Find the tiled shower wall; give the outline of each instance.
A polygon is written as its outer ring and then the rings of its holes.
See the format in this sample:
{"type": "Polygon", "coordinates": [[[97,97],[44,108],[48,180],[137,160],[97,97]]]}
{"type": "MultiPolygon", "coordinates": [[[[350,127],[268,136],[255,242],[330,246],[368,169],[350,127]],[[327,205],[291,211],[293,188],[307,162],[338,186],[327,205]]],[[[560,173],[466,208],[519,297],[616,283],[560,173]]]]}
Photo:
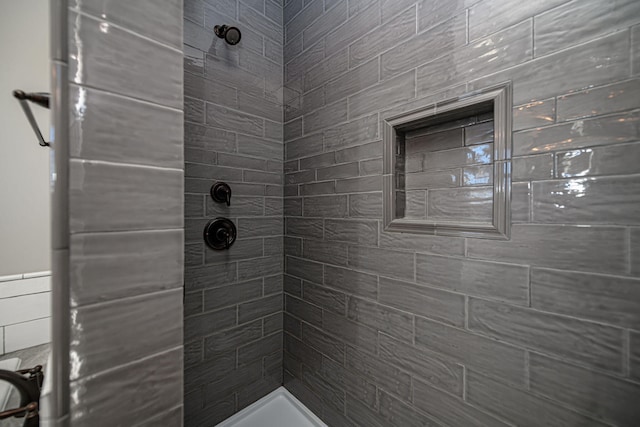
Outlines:
{"type": "Polygon", "coordinates": [[[550,0],[527,2],[512,0],[318,0],[289,2],[285,6],[285,252],[284,385],[331,426],[448,425],[455,426],[494,425],[637,425],[640,415],[637,403],[640,398],[640,202],[640,3],[633,0],[550,0]],[[381,230],[382,195],[380,121],[387,116],[508,80],[513,82],[514,100],[512,237],[509,241],[388,233],[381,230]]]}
{"type": "Polygon", "coordinates": [[[185,277],[185,425],[196,427],[214,425],[282,384],[282,318],[283,248],[283,190],[282,21],[282,4],[271,0],[249,1],[184,0],[185,219],[185,277]],[[227,251],[215,251],[205,246],[202,235],[205,224],[216,217],[228,217],[236,224],[238,235],[235,244],[227,251]],[[243,34],[239,45],[230,46],[213,34],[214,25],[237,25],[243,34]],[[232,189],[231,207],[214,202],[208,193],[215,181],[226,181],[232,189]]]}
{"type": "Polygon", "coordinates": [[[70,186],[69,190],[71,321],[70,361],[71,426],[182,426],[183,342],[182,280],[183,264],[183,212],[182,13],[180,0],[121,2],[95,0],[69,1],[69,86],[70,186]]]}

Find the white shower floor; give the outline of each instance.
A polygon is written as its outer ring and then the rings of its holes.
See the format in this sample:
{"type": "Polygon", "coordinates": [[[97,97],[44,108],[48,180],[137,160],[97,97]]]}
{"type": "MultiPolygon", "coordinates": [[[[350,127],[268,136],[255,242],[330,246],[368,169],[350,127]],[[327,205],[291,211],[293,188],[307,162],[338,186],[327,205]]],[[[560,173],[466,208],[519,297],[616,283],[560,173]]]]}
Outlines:
{"type": "Polygon", "coordinates": [[[328,427],[321,420],[283,387],[281,387],[221,423],[216,427],[328,427]]]}

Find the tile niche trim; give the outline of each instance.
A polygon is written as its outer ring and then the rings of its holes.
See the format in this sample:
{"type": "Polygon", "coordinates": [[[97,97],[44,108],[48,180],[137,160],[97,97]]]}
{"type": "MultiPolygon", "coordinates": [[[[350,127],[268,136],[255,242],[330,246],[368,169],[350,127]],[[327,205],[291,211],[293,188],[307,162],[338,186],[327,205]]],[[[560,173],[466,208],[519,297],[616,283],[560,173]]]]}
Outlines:
{"type": "MultiPolygon", "coordinates": [[[[455,98],[429,105],[382,120],[383,134],[383,221],[385,231],[395,232],[470,237],[506,240],[510,238],[511,218],[510,206],[511,192],[512,115],[512,92],[511,81],[474,91],[455,98]],[[398,214],[399,210],[397,192],[404,192],[405,172],[398,167],[398,156],[405,156],[404,133],[443,124],[480,113],[489,113],[493,115],[494,128],[492,158],[491,164],[493,172],[491,220],[481,221],[458,219],[428,219],[406,218],[398,214]]],[[[406,159],[401,159],[401,165],[406,163],[406,159]]]]}

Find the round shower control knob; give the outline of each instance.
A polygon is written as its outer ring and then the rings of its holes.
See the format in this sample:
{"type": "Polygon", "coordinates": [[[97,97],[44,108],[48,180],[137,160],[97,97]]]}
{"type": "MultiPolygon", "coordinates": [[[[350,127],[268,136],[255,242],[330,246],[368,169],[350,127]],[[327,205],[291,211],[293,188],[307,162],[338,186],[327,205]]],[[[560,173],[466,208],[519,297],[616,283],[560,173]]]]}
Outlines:
{"type": "Polygon", "coordinates": [[[235,226],[232,221],[226,218],[219,217],[207,223],[204,229],[204,239],[206,244],[211,248],[215,250],[222,250],[229,249],[236,239],[237,231],[235,226]]]}

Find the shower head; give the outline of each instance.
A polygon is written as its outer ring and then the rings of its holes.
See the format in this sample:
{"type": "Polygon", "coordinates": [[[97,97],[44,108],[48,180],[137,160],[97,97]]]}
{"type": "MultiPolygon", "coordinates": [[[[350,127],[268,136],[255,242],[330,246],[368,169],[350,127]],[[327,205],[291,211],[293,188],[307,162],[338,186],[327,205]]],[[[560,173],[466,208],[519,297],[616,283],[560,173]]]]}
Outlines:
{"type": "Polygon", "coordinates": [[[224,25],[216,25],[214,28],[214,33],[220,38],[224,38],[227,43],[231,45],[236,45],[241,39],[241,33],[239,29],[235,27],[224,25]]]}

